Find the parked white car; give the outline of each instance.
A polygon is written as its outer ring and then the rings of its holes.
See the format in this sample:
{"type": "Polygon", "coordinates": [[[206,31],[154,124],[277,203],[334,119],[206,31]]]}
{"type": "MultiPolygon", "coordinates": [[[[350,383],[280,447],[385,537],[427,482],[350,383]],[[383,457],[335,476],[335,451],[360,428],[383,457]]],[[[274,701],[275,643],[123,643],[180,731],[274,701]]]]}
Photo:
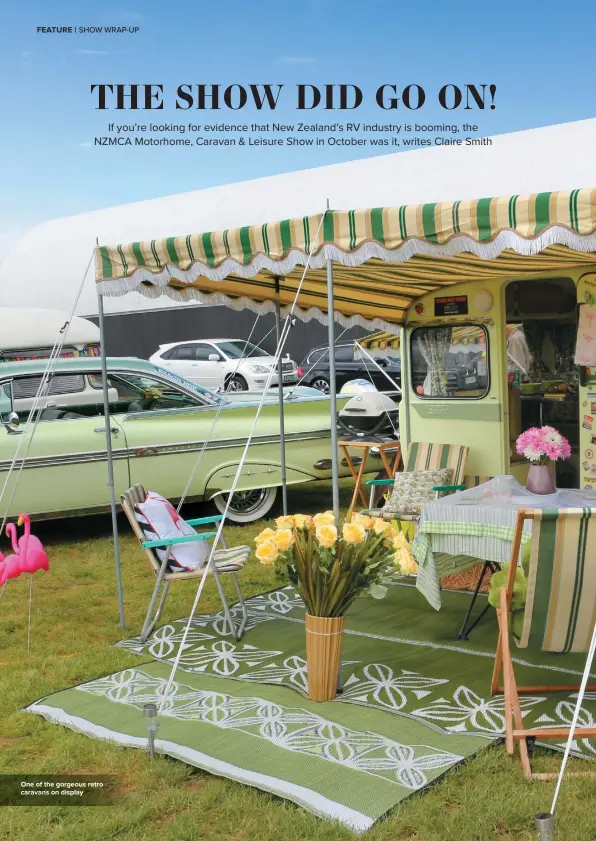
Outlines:
{"type": "MultiPolygon", "coordinates": [[[[192,382],[212,390],[218,389],[228,391],[261,390],[265,387],[270,370],[275,364],[275,358],[260,348],[251,343],[241,339],[211,339],[171,343],[160,345],[159,350],[149,358],[153,364],[167,369],[192,382]]],[[[294,384],[298,382],[298,370],[296,364],[288,355],[282,362],[283,384],[294,384]]],[[[277,370],[271,380],[271,385],[278,385],[277,370]]]]}

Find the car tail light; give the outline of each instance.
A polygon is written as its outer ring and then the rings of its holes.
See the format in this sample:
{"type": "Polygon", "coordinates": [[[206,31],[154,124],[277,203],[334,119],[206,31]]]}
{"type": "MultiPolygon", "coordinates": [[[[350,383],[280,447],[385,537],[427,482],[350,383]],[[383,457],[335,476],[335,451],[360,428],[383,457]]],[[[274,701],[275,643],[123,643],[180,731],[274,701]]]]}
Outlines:
{"type": "Polygon", "coordinates": [[[299,365],[297,368],[297,375],[299,378],[303,377],[304,373],[302,368],[299,365]]]}

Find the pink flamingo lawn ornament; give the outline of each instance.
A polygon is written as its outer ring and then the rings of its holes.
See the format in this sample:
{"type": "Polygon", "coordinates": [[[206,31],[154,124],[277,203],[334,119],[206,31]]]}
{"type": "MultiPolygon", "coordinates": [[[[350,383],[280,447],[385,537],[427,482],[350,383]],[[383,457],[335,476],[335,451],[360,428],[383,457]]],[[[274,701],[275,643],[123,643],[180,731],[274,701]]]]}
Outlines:
{"type": "Polygon", "coordinates": [[[30,533],[30,517],[26,514],[20,514],[17,525],[25,524],[25,532],[17,542],[17,531],[15,525],[11,523],[6,526],[6,533],[10,537],[14,554],[0,559],[0,587],[10,578],[15,578],[25,572],[33,574],[40,569],[49,570],[48,556],[38,538],[30,533]]]}
{"type": "Polygon", "coordinates": [[[24,533],[18,541],[18,548],[15,542],[15,532],[11,529],[11,538],[13,551],[18,552],[25,557],[25,562],[27,566],[26,571],[33,573],[40,569],[47,571],[49,568],[49,560],[41,542],[36,536],[31,534],[30,529],[30,518],[28,514],[20,513],[17,523],[18,527],[24,524],[24,533]]]}
{"type": "MultiPolygon", "coordinates": [[[[14,554],[5,556],[0,553],[0,586],[3,586],[9,578],[16,578],[22,573],[21,564],[21,559],[19,554],[14,554]]],[[[7,535],[12,537],[16,531],[14,524],[7,524],[6,529],[7,535]]]]}

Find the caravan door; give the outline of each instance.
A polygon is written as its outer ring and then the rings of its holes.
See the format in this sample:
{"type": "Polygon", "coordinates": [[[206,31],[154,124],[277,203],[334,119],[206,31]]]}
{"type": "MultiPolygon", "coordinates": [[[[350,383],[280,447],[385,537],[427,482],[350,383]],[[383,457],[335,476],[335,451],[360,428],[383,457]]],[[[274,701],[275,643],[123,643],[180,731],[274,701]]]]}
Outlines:
{"type": "Polygon", "coordinates": [[[493,324],[460,323],[411,326],[406,330],[409,375],[407,402],[408,419],[402,432],[407,444],[412,441],[430,443],[467,445],[470,449],[466,474],[477,481],[507,472],[509,461],[506,430],[508,426],[503,393],[503,379],[506,387],[506,373],[502,372],[502,352],[493,324]]]}

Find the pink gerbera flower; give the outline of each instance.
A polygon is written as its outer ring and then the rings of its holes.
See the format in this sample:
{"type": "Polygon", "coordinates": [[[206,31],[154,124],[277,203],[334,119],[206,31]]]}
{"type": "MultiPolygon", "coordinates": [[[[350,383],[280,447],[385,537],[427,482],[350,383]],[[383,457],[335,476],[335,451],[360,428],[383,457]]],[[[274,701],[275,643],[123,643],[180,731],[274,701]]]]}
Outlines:
{"type": "Polygon", "coordinates": [[[551,426],[546,426],[541,428],[531,428],[522,433],[516,440],[516,449],[518,454],[522,455],[530,461],[544,463],[548,460],[568,459],[571,453],[571,448],[567,439],[551,426]]]}

